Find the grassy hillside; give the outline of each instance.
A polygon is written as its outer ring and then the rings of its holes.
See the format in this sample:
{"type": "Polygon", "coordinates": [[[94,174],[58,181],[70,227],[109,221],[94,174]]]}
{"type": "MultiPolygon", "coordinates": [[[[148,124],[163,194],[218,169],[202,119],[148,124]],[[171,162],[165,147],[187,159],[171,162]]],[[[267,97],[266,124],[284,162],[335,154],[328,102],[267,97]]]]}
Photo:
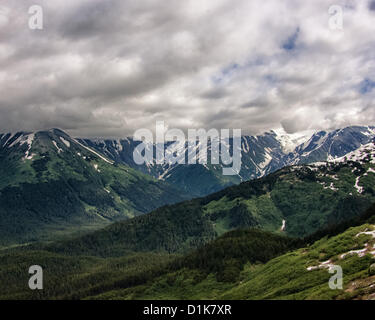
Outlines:
{"type": "Polygon", "coordinates": [[[360,250],[366,247],[366,242],[372,249],[375,243],[373,236],[360,233],[369,230],[375,230],[375,225],[366,224],[359,227],[352,228],[342,234],[329,239],[324,238],[307,247],[289,253],[272,260],[268,263],[253,270],[244,281],[221,295],[221,298],[238,299],[343,299],[361,296],[366,291],[358,290],[352,290],[354,285],[358,283],[368,281],[367,293],[375,293],[374,288],[369,288],[375,281],[369,274],[370,265],[375,262],[374,255],[371,248],[363,258],[356,253],[348,254],[353,250],[360,250]],[[332,275],[325,266],[308,271],[309,267],[314,268],[321,265],[326,265],[327,263],[342,266],[344,278],[344,290],[331,290],[327,284],[332,275]]]}

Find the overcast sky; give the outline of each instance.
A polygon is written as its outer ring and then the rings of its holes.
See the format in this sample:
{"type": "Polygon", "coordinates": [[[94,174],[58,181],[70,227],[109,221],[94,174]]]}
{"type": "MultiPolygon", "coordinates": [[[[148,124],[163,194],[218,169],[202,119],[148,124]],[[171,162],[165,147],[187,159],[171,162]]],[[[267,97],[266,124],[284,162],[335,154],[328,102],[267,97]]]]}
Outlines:
{"type": "Polygon", "coordinates": [[[1,0],[0,5],[0,131],[36,130],[57,127],[81,137],[118,137],[130,135],[139,128],[155,128],[155,120],[164,120],[170,128],[241,128],[244,133],[254,134],[280,127],[291,133],[309,129],[331,129],[353,124],[375,124],[375,1],[365,0],[348,1],[256,0],[149,0],[44,0],[1,0]],[[30,30],[28,8],[35,3],[43,8],[43,30],[30,30]],[[343,30],[330,29],[328,10],[331,4],[340,5],[343,11],[343,30]]]}

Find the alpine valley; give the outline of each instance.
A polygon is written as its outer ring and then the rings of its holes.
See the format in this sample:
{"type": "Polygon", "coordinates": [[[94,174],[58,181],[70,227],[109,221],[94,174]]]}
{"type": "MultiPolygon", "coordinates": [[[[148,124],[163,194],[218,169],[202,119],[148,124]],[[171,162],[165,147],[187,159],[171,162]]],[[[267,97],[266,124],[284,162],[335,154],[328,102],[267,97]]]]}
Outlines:
{"type": "Polygon", "coordinates": [[[131,159],[136,144],[132,139],[116,140],[77,139],[58,129],[37,132],[0,135],[0,277],[0,299],[374,299],[375,292],[375,127],[354,126],[327,132],[321,131],[306,137],[297,137],[274,131],[256,137],[242,136],[242,169],[238,176],[229,177],[221,176],[222,165],[159,165],[137,166],[131,159]],[[29,276],[25,270],[36,263],[45,269],[44,290],[32,291],[25,287],[29,276]],[[344,270],[344,290],[330,290],[328,283],[330,267],[338,263],[344,270]]]}

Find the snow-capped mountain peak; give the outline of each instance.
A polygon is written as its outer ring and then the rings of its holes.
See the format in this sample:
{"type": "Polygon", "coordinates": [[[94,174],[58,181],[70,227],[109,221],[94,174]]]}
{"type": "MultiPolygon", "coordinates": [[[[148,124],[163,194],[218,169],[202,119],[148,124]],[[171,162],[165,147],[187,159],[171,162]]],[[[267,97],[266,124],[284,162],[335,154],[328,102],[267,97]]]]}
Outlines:
{"type": "MultiPolygon", "coordinates": [[[[207,153],[203,156],[207,163],[199,163],[192,165],[166,162],[162,164],[158,164],[155,157],[151,162],[139,165],[134,162],[133,153],[139,143],[131,138],[117,139],[87,139],[73,138],[61,130],[54,129],[32,133],[21,132],[17,133],[0,134],[0,151],[5,153],[10,152],[19,152],[24,161],[29,160],[33,161],[40,158],[38,145],[42,142],[43,150],[48,150],[62,156],[72,152],[75,154],[88,152],[93,157],[99,158],[108,163],[115,162],[125,164],[157,179],[165,181],[183,188],[190,192],[192,189],[197,196],[205,195],[219,190],[226,186],[261,177],[286,166],[331,161],[340,161],[345,156],[351,159],[360,159],[364,156],[362,149],[366,150],[371,147],[375,136],[375,126],[353,126],[331,131],[322,131],[316,132],[308,131],[290,134],[279,128],[257,136],[242,136],[241,145],[241,170],[237,176],[227,177],[222,176],[223,163],[215,164],[211,163],[211,143],[207,144],[207,153]]],[[[185,157],[189,152],[186,144],[180,148],[185,157]]],[[[156,144],[151,143],[146,146],[155,154],[156,144]]],[[[165,146],[166,156],[171,156],[167,144],[165,146]]],[[[194,152],[198,152],[199,146],[198,140],[194,152]]],[[[194,159],[198,159],[198,154],[193,155],[194,159]]]]}
{"type": "Polygon", "coordinates": [[[288,134],[283,128],[280,128],[271,130],[275,135],[275,137],[280,143],[282,147],[283,152],[287,154],[294,151],[296,147],[306,142],[315,132],[314,130],[308,130],[296,133],[290,134],[288,134]]]}

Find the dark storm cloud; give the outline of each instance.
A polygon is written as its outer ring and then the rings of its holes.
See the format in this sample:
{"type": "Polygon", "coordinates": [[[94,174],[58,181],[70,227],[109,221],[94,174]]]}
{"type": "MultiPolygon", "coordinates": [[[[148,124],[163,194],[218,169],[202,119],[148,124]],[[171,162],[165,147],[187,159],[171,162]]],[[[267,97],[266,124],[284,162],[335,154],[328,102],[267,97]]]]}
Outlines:
{"type": "Polygon", "coordinates": [[[79,0],[75,1],[53,0],[38,0],[44,11],[44,30],[28,29],[28,0],[0,3],[0,131],[30,130],[60,127],[75,135],[92,136],[119,136],[130,135],[140,127],[154,128],[156,120],[164,120],[170,127],[189,128],[242,128],[244,132],[255,133],[282,126],[290,132],[314,128],[328,128],[356,123],[374,123],[375,117],[372,106],[375,92],[370,84],[362,81],[375,78],[375,43],[372,39],[374,1],[354,5],[349,1],[345,2],[344,29],[336,33],[328,28],[327,2],[323,0],[302,3],[296,0],[280,1],[255,1],[237,0],[235,7],[230,0],[188,0],[184,1],[130,0],[79,0]]]}
{"type": "Polygon", "coordinates": [[[210,100],[217,100],[225,97],[229,94],[227,90],[224,88],[214,88],[206,91],[202,94],[201,95],[202,98],[210,100]]]}

